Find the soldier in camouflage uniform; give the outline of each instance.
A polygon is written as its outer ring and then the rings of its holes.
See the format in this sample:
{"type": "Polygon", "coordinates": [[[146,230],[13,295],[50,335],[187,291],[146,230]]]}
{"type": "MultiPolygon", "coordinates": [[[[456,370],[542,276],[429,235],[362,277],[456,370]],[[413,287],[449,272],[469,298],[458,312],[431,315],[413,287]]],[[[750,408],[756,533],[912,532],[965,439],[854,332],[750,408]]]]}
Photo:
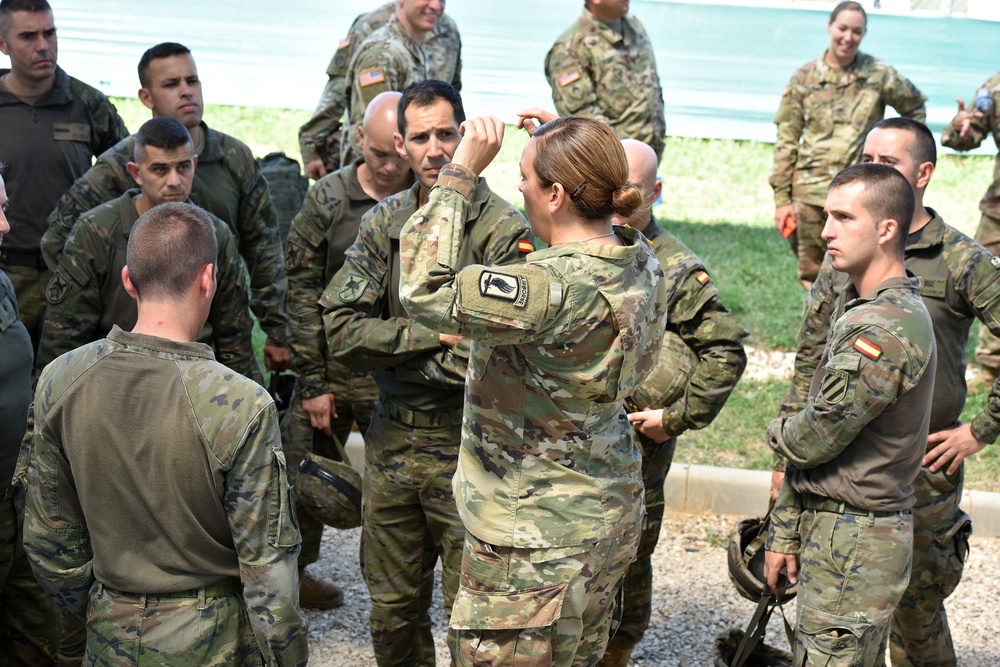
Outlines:
{"type": "MultiPolygon", "coordinates": [[[[350,27],[347,37],[341,41],[327,69],[328,80],[312,118],[299,129],[299,142],[306,175],[310,178],[316,180],[340,168],[342,163],[340,158],[344,134],[341,130],[341,119],[348,105],[350,87],[346,77],[347,69],[353,55],[369,35],[389,21],[397,6],[397,1],[393,0],[368,13],[358,15],[350,27]]],[[[442,15],[436,26],[425,37],[423,47],[435,70],[446,69],[453,56],[451,52],[457,48],[459,52],[458,63],[451,83],[457,90],[461,89],[460,37],[455,23],[446,13],[442,15]]]]}
{"type": "Polygon", "coordinates": [[[623,402],[649,375],[660,347],[666,320],[666,284],[660,265],[639,232],[610,224],[612,212],[626,217],[643,204],[642,193],[627,182],[627,162],[619,140],[605,123],[581,117],[555,119],[535,131],[521,158],[521,189],[532,230],[550,247],[528,255],[526,264],[511,267],[461,266],[459,248],[463,221],[472,207],[477,175],[500,150],[504,127],[498,118],[476,118],[464,124],[464,138],[450,165],[445,166],[427,204],[411,218],[401,232],[401,301],[425,327],[473,338],[455,494],[466,531],[461,583],[450,624],[459,631],[459,661],[461,665],[510,664],[594,665],[606,647],[616,593],[637,547],[644,505],[639,453],[624,415],[623,402]]]}
{"type": "Polygon", "coordinates": [[[450,84],[457,90],[461,90],[461,43],[457,30],[435,36],[431,52],[426,45],[443,16],[444,0],[398,0],[398,7],[387,23],[375,31],[357,47],[357,51],[350,60],[345,77],[348,121],[347,133],[342,143],[341,164],[348,164],[361,155],[358,132],[367,104],[379,93],[391,90],[398,91],[425,79],[434,79],[450,84]]]}
{"type": "Polygon", "coordinates": [[[700,429],[709,425],[719,413],[744,371],[747,360],[741,341],[748,335],[722,303],[702,261],[671,234],[659,227],[652,215],[651,205],[659,197],[661,184],[655,179],[658,161],[652,149],[640,141],[629,139],[622,142],[629,164],[629,182],[638,185],[645,194],[645,203],[632,217],[615,221],[641,231],[647,237],[664,272],[667,288],[668,319],[662,347],[652,374],[626,403],[641,452],[646,511],[636,561],[630,565],[623,586],[622,619],[600,663],[604,667],[624,667],[650,622],[653,580],[651,558],[659,537],[664,507],[664,483],[672,462],[678,436],[690,429],[700,429]]]}
{"type": "Polygon", "coordinates": [[[798,260],[798,277],[807,291],[822,263],[825,246],[821,233],[824,222],[823,205],[831,179],[841,170],[858,162],[866,134],[877,121],[883,118],[886,106],[892,106],[900,115],[923,122],[926,118],[925,97],[914,85],[888,65],[858,50],[866,29],[866,13],[858,2],[842,2],[832,11],[827,29],[831,37],[829,46],[824,55],[800,68],[793,76],[783,94],[774,121],[777,127],[773,170],[769,180],[774,191],[776,227],[787,237],[798,260]],[[794,232],[787,226],[792,218],[796,226],[794,232]]]}
{"type": "Polygon", "coordinates": [[[834,664],[870,667],[883,664],[890,619],[910,580],[913,539],[914,480],[919,471],[926,446],[936,366],[934,327],[918,292],[918,281],[904,270],[903,247],[914,211],[914,192],[901,173],[886,165],[865,164],[847,168],[833,179],[825,206],[829,216],[823,232],[833,268],[847,273],[852,281],[834,307],[835,318],[804,408],[792,417],[779,417],[769,424],[766,438],[771,449],[790,460],[773,510],[766,544],[765,571],[770,588],[777,590],[779,572],[786,568],[790,582],[799,582],[793,664],[809,667],[834,664]]]}
{"type": "MultiPolygon", "coordinates": [[[[33,351],[27,330],[19,320],[16,298],[10,280],[0,270],[0,601],[0,634],[4,639],[0,648],[0,664],[48,667],[56,664],[59,642],[59,616],[54,602],[38,585],[22,547],[20,512],[15,503],[11,480],[25,428],[25,419],[31,400],[33,351]]],[[[0,176],[0,246],[10,227],[4,213],[7,201],[3,178],[0,176]]]]}
{"type": "MultiPolygon", "coordinates": [[[[301,211],[294,219],[285,245],[288,285],[289,346],[298,376],[291,404],[281,423],[292,482],[296,486],[299,461],[310,451],[339,461],[340,453],[331,440],[331,435],[344,444],[355,422],[364,435],[379,395],[376,383],[367,371],[351,371],[328,355],[319,300],[327,285],[344,263],[345,251],[355,240],[363,215],[384,198],[408,188],[414,181],[408,164],[395,150],[393,135],[397,127],[396,106],[401,93],[388,91],[377,96],[368,107],[362,129],[363,159],[320,179],[309,191],[301,211]]],[[[313,579],[303,568],[318,560],[323,524],[299,502],[298,513],[303,540],[300,557],[300,602],[304,607],[327,608],[338,605],[343,598],[339,590],[329,591],[325,600],[321,588],[301,583],[313,579]]]]}
{"type": "MultiPolygon", "coordinates": [[[[863,161],[889,164],[901,172],[914,189],[916,208],[905,250],[905,266],[920,279],[920,293],[934,326],[938,356],[929,429],[928,452],[914,484],[914,554],[910,584],[894,614],[890,634],[890,651],[895,667],[957,664],[943,603],[961,580],[971,527],[969,516],[959,508],[964,474],[962,461],[995,440],[1000,432],[1000,386],[992,387],[993,408],[989,403],[970,425],[958,422],[966,398],[965,349],[972,323],[977,319],[1000,334],[1000,266],[984,248],[945,223],[935,211],[924,206],[923,198],[936,164],[936,149],[933,136],[925,126],[909,119],[895,118],[878,122],[866,139],[863,161]]],[[[792,392],[782,405],[782,415],[789,416],[802,409],[829,330],[835,302],[847,286],[848,276],[833,269],[829,255],[824,261],[812,291],[810,305],[800,331],[792,392]]],[[[784,471],[786,460],[776,455],[776,470],[784,471]]],[[[782,472],[775,472],[775,486],[780,485],[782,472]]]]}
{"type": "Polygon", "coordinates": [[[582,115],[607,122],[620,138],[635,138],[654,148],[658,160],[662,158],[666,126],[664,113],[663,96],[651,43],[643,27],[635,17],[627,15],[628,1],[596,2],[588,0],[582,13],[575,23],[560,36],[546,56],[545,73],[551,88],[555,106],[560,115],[582,115]]]}
{"type": "Polygon", "coordinates": [[[204,325],[214,295],[217,254],[215,225],[203,210],[180,202],[158,206],[135,222],[128,244],[128,263],[120,278],[137,301],[139,316],[131,333],[115,327],[107,337],[61,357],[42,372],[35,397],[33,437],[26,438],[15,479],[27,489],[23,545],[41,582],[59,604],[87,623],[86,664],[306,665],[308,651],[305,621],[297,609],[296,562],[300,540],[292,507],[274,404],[263,388],[214,361],[211,348],[192,341],[204,325]]]}
{"type": "Polygon", "coordinates": [[[42,258],[39,245],[47,226],[45,218],[68,187],[90,167],[93,156],[99,155],[129,133],[112,103],[99,91],[68,75],[56,65],[58,44],[51,8],[46,0],[3,0],[0,4],[0,50],[11,58],[11,70],[0,70],[0,161],[9,164],[6,180],[11,200],[8,213],[13,229],[0,253],[0,268],[7,273],[19,298],[21,318],[37,348],[45,307],[44,289],[51,275],[42,258]]]}
{"type": "MultiPolygon", "coordinates": [[[[959,110],[950,124],[944,128],[941,139],[942,145],[961,151],[971,150],[978,147],[991,132],[995,143],[1000,142],[1000,72],[988,79],[979,89],[983,97],[982,103],[977,97],[970,110],[966,110],[962,99],[958,100],[959,110]],[[979,109],[980,104],[986,109],[979,109]]],[[[995,255],[1000,255],[1000,153],[998,153],[995,165],[993,182],[980,202],[981,219],[974,238],[995,255]]],[[[984,367],[978,383],[983,390],[987,390],[1000,375],[1000,339],[992,333],[986,324],[979,326],[979,341],[976,351],[976,359],[984,367]]]]}
{"type": "MultiPolygon", "coordinates": [[[[191,201],[228,224],[237,242],[240,255],[249,268],[252,309],[267,336],[264,349],[264,361],[268,370],[279,371],[288,367],[290,359],[286,346],[286,321],[284,306],[286,286],[276,214],[265,181],[249,148],[239,140],[210,128],[202,120],[203,105],[200,80],[194,60],[187,48],[177,43],[163,43],[148,49],[141,58],[138,69],[141,85],[138,98],[153,112],[153,117],[166,116],[182,122],[191,134],[199,162],[191,192],[191,201]]],[[[42,239],[42,252],[50,268],[54,269],[72,226],[83,213],[120,196],[135,185],[126,167],[134,155],[134,138],[127,137],[99,156],[97,161],[61,198],[49,218],[50,229],[42,239]]]]}
{"type": "MultiPolygon", "coordinates": [[[[376,659],[380,665],[435,665],[429,616],[435,561],[442,561],[442,589],[446,609],[450,611],[457,590],[464,530],[453,498],[452,481],[458,458],[468,343],[457,336],[446,335],[411,320],[399,302],[400,277],[399,234],[404,223],[419,208],[458,144],[464,114],[459,93],[446,84],[429,79],[407,89],[401,99],[397,148],[405,154],[418,181],[411,189],[385,199],[363,218],[356,242],[347,251],[343,264],[321,297],[330,356],[348,368],[372,372],[379,387],[379,402],[365,437],[364,496],[362,542],[362,570],[372,598],[370,623],[376,659]]],[[[527,224],[517,210],[491,192],[484,179],[476,182],[473,204],[464,219],[460,264],[509,264],[533,248],[527,224]]],[[[449,632],[449,645],[455,657],[455,634],[449,632]]]]}
{"type": "MultiPolygon", "coordinates": [[[[36,369],[40,371],[61,354],[105,336],[115,326],[132,328],[137,318],[136,304],[119,279],[126,257],[126,246],[136,220],[146,211],[167,201],[187,201],[196,164],[190,137],[182,124],[172,118],[160,117],[146,122],[134,137],[136,149],[135,160],[127,166],[141,188],[128,191],[118,199],[104,204],[85,214],[74,227],[46,292],[48,302],[42,339],[36,358],[36,369]]],[[[228,227],[212,216],[217,233],[219,250],[218,274],[219,292],[198,341],[212,344],[220,362],[240,373],[262,382],[252,347],[252,324],[244,275],[245,268],[228,227]]]]}

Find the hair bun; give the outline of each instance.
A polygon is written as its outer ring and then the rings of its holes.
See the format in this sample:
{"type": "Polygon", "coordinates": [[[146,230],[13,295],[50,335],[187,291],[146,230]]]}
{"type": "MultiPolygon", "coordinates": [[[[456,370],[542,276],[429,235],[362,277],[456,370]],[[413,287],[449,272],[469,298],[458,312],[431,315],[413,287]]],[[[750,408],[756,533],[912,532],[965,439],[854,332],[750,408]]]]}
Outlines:
{"type": "Polygon", "coordinates": [[[643,205],[643,195],[640,189],[632,183],[625,183],[618,186],[614,191],[612,198],[612,204],[614,212],[619,215],[626,218],[630,216],[643,205]]]}

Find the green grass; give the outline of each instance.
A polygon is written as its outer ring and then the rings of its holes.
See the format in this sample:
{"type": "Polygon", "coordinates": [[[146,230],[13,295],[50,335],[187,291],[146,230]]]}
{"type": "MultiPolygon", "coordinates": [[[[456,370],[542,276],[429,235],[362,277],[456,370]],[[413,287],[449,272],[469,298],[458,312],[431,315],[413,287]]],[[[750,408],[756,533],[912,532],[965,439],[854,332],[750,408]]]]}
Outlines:
{"type": "MultiPolygon", "coordinates": [[[[751,333],[748,343],[762,349],[793,350],[804,295],[795,278],[795,263],[787,244],[773,229],[773,199],[767,180],[771,167],[772,145],[758,142],[693,139],[668,137],[660,173],[664,180],[663,203],[653,210],[661,224],[703,258],[725,303],[751,333]]],[[[723,411],[708,429],[683,435],[675,458],[679,462],[769,470],[770,452],[762,440],[767,424],[777,413],[779,404],[789,381],[745,381],[740,384],[723,411]]],[[[942,156],[925,201],[954,226],[971,235],[979,220],[978,202],[993,178],[992,157],[942,156]]],[[[206,105],[205,118],[212,127],[242,139],[258,157],[278,150],[298,159],[297,129],[310,115],[309,111],[206,105]]],[[[509,125],[501,153],[484,174],[496,192],[518,207],[523,203],[517,188],[520,155],[528,136],[509,125]]],[[[1000,492],[1000,444],[986,448],[967,467],[966,487],[1000,492]]],[[[151,116],[136,98],[113,98],[116,105],[132,132],[151,116]]],[[[961,419],[969,422],[985,403],[986,395],[971,395],[961,419]]],[[[263,344],[263,333],[257,330],[254,340],[259,351],[263,344]]]]}

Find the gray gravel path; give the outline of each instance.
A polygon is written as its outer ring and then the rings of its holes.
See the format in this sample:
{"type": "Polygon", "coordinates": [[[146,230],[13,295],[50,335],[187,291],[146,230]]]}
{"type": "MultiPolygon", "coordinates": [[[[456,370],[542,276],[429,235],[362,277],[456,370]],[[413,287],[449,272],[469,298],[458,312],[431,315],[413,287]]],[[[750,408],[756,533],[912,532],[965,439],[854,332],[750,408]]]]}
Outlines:
{"type": "MultiPolygon", "coordinates": [[[[654,606],[651,627],[633,655],[633,665],[664,667],[704,667],[712,664],[711,649],[715,636],[733,627],[744,628],[753,612],[754,604],[738,596],[729,581],[726,568],[725,542],[736,517],[705,515],[672,514],[664,517],[664,526],[654,559],[654,606]]],[[[344,588],[346,603],[342,608],[326,612],[309,611],[311,665],[321,667],[369,667],[374,664],[367,627],[369,599],[357,565],[359,530],[343,531],[326,530],[321,561],[310,567],[315,573],[332,579],[344,588]]],[[[1000,573],[1000,538],[972,538],[972,551],[963,582],[947,604],[960,667],[1000,667],[1000,600],[998,596],[1000,573]]],[[[449,665],[444,639],[445,620],[438,594],[434,616],[439,666],[449,665]]],[[[767,643],[788,648],[777,614],[769,626],[767,643]]],[[[792,606],[788,611],[790,622],[795,611],[792,606]]]]}

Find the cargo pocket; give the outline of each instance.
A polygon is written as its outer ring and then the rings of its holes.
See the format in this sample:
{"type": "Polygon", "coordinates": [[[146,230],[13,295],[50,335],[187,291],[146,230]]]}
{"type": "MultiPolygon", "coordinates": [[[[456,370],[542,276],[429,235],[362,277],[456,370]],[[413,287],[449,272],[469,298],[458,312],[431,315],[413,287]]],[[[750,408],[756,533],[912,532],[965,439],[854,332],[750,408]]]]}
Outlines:
{"type": "Polygon", "coordinates": [[[291,500],[290,487],[288,480],[284,452],[275,447],[272,451],[272,461],[269,490],[268,543],[274,547],[284,548],[297,546],[301,541],[297,520],[294,513],[294,505],[291,500]]]}
{"type": "Polygon", "coordinates": [[[807,664],[811,667],[834,667],[860,665],[864,649],[862,639],[872,624],[859,621],[853,617],[840,616],[803,606],[799,617],[793,665],[799,666],[807,664]]]}

